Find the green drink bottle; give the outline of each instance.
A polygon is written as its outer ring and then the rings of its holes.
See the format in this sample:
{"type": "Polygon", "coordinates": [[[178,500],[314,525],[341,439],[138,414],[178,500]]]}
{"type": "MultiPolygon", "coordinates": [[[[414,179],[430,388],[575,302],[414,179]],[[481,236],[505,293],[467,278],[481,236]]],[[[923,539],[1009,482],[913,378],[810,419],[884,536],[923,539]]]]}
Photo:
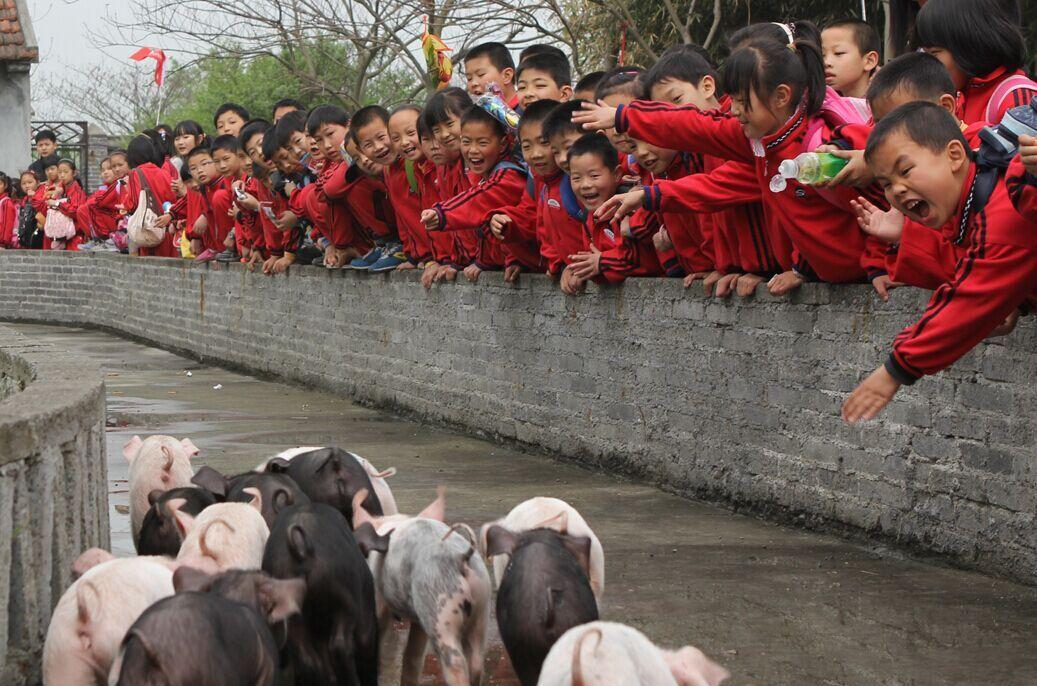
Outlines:
{"type": "Polygon", "coordinates": [[[786,179],[796,179],[800,184],[813,186],[825,183],[831,180],[848,164],[848,160],[829,153],[805,152],[793,159],[783,161],[779,166],[779,175],[786,179]]]}

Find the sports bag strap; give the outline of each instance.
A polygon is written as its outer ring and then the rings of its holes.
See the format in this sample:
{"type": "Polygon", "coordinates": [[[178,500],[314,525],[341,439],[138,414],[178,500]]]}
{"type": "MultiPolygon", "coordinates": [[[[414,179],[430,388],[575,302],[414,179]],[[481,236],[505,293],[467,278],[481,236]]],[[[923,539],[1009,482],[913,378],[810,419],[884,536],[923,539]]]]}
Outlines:
{"type": "Polygon", "coordinates": [[[1027,89],[1037,93],[1037,85],[1027,77],[1021,74],[1015,74],[1005,79],[998,84],[991,96],[984,114],[986,122],[990,124],[998,124],[1000,120],[995,121],[994,117],[1001,108],[1005,100],[1012,91],[1019,89],[1027,89]]]}
{"type": "Polygon", "coordinates": [[[151,188],[143,172],[139,168],[135,170],[138,176],[139,181],[147,199],[149,209],[157,216],[162,214],[161,210],[158,206],[157,201],[151,188]]]}

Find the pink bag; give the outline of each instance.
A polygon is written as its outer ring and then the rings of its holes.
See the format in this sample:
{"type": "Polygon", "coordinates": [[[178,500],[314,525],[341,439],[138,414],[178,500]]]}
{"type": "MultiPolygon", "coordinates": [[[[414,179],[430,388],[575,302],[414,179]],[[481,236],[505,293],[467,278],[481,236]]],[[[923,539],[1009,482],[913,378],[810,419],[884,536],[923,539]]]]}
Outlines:
{"type": "Polygon", "coordinates": [[[62,240],[72,238],[76,233],[76,229],[73,220],[69,217],[56,209],[50,209],[47,213],[44,228],[45,235],[53,240],[62,240]]]}
{"type": "Polygon", "coordinates": [[[1028,89],[1037,97],[1037,83],[1022,74],[1015,74],[1003,80],[996,88],[990,98],[984,115],[987,123],[994,125],[1000,123],[1000,118],[996,118],[997,113],[1001,110],[1005,100],[1016,89],[1028,89]]]}

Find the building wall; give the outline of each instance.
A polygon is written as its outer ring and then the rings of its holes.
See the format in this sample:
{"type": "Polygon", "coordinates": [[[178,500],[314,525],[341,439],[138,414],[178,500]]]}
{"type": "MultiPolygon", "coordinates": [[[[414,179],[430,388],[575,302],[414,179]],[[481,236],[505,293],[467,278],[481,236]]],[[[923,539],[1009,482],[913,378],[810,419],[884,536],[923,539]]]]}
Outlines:
{"type": "Polygon", "coordinates": [[[14,176],[28,168],[31,161],[30,119],[31,105],[28,64],[16,63],[0,63],[0,142],[0,170],[14,176]]]}
{"type": "Polygon", "coordinates": [[[483,274],[478,285],[459,282],[423,290],[415,273],[372,275],[299,266],[276,278],[248,272],[240,265],[198,267],[184,261],[131,258],[108,254],[0,253],[0,317],[101,326],[206,359],[334,391],[366,402],[523,444],[602,470],[626,474],[688,496],[703,497],[776,519],[848,533],[939,554],[955,562],[1033,581],[1037,578],[1037,489],[1034,450],[1037,356],[1033,324],[1025,320],[1011,336],[982,344],[953,368],[904,391],[879,421],[852,428],[839,420],[839,405],[861,377],[880,363],[893,336],[921,312],[928,294],[902,288],[884,305],[864,286],[808,285],[787,300],[760,294],[750,300],[706,298],[675,280],[630,280],[622,288],[591,288],[581,297],[565,297],[545,276],[525,277],[515,286],[504,284],[499,274],[483,274]]]}

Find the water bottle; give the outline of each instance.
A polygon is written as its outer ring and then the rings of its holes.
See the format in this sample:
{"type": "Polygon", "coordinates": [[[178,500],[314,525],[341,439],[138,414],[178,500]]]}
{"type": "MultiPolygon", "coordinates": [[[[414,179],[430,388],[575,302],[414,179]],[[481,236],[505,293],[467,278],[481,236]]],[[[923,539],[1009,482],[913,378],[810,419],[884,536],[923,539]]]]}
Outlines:
{"type": "Polygon", "coordinates": [[[163,214],[164,214],[168,213],[172,205],[172,203],[168,201],[167,201],[162,204],[162,210],[163,214]]]}
{"type": "Polygon", "coordinates": [[[779,175],[784,179],[796,179],[800,184],[812,186],[823,184],[833,179],[848,164],[848,160],[829,153],[805,152],[792,159],[782,161],[779,166],[779,175]]]}

